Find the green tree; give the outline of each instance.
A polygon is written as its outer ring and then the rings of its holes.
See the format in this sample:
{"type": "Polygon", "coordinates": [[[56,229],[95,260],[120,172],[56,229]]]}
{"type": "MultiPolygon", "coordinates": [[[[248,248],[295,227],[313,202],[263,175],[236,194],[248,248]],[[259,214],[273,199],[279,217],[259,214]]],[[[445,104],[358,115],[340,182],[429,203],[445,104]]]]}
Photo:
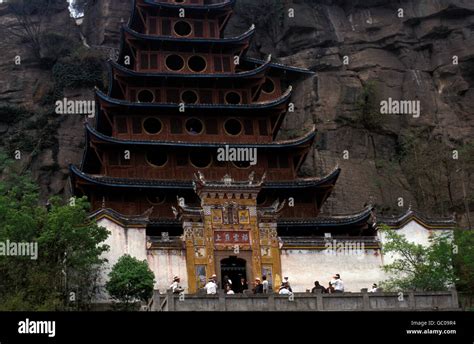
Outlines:
{"type": "Polygon", "coordinates": [[[76,199],[74,203],[63,204],[58,198],[52,198],[48,207],[40,204],[37,186],[27,172],[23,172],[19,166],[6,158],[4,153],[0,152],[0,168],[3,172],[0,179],[0,242],[18,242],[37,243],[37,259],[21,256],[0,256],[0,310],[57,310],[66,309],[70,306],[68,302],[71,291],[75,293],[75,307],[86,308],[93,294],[101,265],[104,261],[100,255],[109,248],[103,244],[109,232],[88,219],[89,205],[85,198],[76,199]]]}
{"type": "Polygon", "coordinates": [[[132,303],[139,300],[142,301],[147,301],[152,297],[154,282],[154,273],[150,270],[146,261],[141,261],[129,255],[123,255],[113,267],[109,275],[109,280],[106,284],[106,288],[111,297],[121,302],[126,309],[129,309],[132,303]]]}
{"type": "Polygon", "coordinates": [[[458,278],[457,286],[458,290],[469,293],[474,294],[474,231],[458,229],[455,232],[454,263],[455,272],[458,278]]]}
{"type": "Polygon", "coordinates": [[[391,276],[380,284],[387,290],[405,290],[438,291],[447,290],[449,286],[454,284],[457,280],[453,266],[453,251],[452,236],[445,234],[433,235],[429,240],[429,245],[426,246],[408,241],[404,235],[401,235],[385,227],[383,231],[387,240],[382,249],[384,255],[390,254],[394,258],[392,263],[384,265],[382,269],[391,276]]]}

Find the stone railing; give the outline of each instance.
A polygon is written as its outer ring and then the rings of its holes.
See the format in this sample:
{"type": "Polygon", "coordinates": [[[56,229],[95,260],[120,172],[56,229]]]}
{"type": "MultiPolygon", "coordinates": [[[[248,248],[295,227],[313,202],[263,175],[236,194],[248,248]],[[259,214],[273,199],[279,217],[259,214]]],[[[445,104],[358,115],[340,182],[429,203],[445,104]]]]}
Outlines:
{"type": "Polygon", "coordinates": [[[155,290],[152,311],[383,311],[460,310],[458,302],[458,296],[456,291],[444,292],[417,292],[395,293],[384,292],[376,293],[369,293],[364,289],[359,293],[316,294],[306,293],[296,293],[292,296],[272,294],[264,294],[252,295],[246,294],[226,295],[222,292],[217,295],[204,295],[194,294],[174,295],[170,292],[162,294],[155,290]]]}

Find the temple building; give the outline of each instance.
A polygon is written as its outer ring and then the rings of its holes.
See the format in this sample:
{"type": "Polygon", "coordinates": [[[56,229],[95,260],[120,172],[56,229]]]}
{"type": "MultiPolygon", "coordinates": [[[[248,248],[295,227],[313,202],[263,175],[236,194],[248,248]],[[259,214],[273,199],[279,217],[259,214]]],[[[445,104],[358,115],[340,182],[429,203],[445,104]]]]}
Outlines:
{"type": "MultiPolygon", "coordinates": [[[[275,63],[270,56],[263,60],[248,58],[246,54],[255,31],[254,25],[237,37],[224,37],[224,31],[233,11],[235,0],[135,0],[129,23],[122,28],[120,52],[117,61],[110,61],[108,92],[96,91],[97,112],[93,122],[85,123],[86,145],[81,166],[70,166],[72,191],[77,196],[87,195],[93,207],[92,217],[111,232],[108,251],[109,268],[125,253],[147,261],[156,278],[156,289],[165,290],[175,275],[179,276],[188,293],[196,293],[211,275],[216,274],[220,282],[226,275],[236,284],[241,276],[250,281],[265,274],[276,290],[285,276],[289,276],[294,291],[305,291],[318,278],[324,286],[334,273],[340,273],[349,290],[358,290],[380,280],[383,260],[380,250],[384,237],[377,232],[380,223],[371,205],[354,214],[335,216],[320,214],[321,207],[332,193],[341,171],[337,166],[322,177],[300,178],[298,173],[316,138],[316,128],[307,128],[307,133],[295,139],[280,141],[275,139],[286,116],[291,116],[292,85],[312,75],[311,71],[275,63]]],[[[382,219],[389,225],[415,235],[416,240],[425,240],[433,230],[450,230],[455,226],[452,219],[437,222],[425,219],[411,211],[399,219],[382,219]]]]}

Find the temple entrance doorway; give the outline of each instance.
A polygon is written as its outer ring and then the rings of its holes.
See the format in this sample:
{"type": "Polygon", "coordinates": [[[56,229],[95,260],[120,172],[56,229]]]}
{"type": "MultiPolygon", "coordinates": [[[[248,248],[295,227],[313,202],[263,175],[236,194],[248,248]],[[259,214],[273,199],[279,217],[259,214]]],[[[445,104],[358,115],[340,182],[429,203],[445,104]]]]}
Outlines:
{"type": "Polygon", "coordinates": [[[223,279],[227,276],[232,282],[232,288],[236,293],[241,292],[240,281],[243,276],[247,282],[248,280],[246,265],[246,260],[235,256],[230,256],[221,260],[220,265],[220,270],[221,286],[224,287],[227,282],[223,279]]]}

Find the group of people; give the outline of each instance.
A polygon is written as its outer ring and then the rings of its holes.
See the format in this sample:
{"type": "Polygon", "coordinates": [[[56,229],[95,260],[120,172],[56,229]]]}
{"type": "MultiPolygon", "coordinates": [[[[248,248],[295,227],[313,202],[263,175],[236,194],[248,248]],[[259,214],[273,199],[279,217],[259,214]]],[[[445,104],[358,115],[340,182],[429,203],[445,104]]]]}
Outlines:
{"type": "MultiPolygon", "coordinates": [[[[344,284],[339,274],[335,274],[329,283],[327,288],[320,284],[319,281],[315,281],[311,293],[344,293],[344,284]]],[[[239,282],[235,284],[232,281],[228,276],[224,276],[223,283],[223,287],[225,294],[230,295],[243,292],[249,289],[245,277],[241,276],[239,282]]],[[[271,288],[266,276],[264,274],[261,279],[257,277],[254,282],[252,290],[253,294],[264,294],[269,293],[271,288]]],[[[216,295],[219,288],[217,280],[217,275],[213,274],[204,287],[208,295],[216,295]]],[[[285,276],[278,290],[278,294],[283,295],[292,295],[293,293],[288,277],[285,276]]],[[[179,294],[185,291],[180,285],[180,278],[176,275],[170,287],[173,293],[179,294]]],[[[375,282],[369,292],[377,292],[379,289],[375,282]]]]}
{"type": "Polygon", "coordinates": [[[313,293],[319,293],[317,292],[326,293],[340,293],[344,292],[344,284],[340,276],[340,274],[335,274],[328,284],[328,286],[326,289],[324,286],[320,285],[319,281],[314,281],[314,286],[311,291],[313,293]]]}

